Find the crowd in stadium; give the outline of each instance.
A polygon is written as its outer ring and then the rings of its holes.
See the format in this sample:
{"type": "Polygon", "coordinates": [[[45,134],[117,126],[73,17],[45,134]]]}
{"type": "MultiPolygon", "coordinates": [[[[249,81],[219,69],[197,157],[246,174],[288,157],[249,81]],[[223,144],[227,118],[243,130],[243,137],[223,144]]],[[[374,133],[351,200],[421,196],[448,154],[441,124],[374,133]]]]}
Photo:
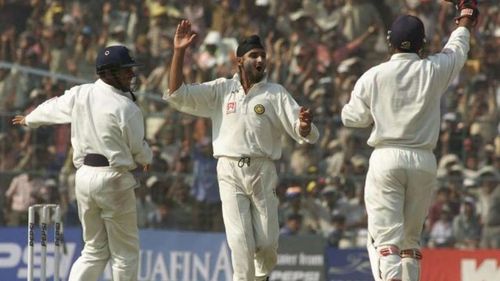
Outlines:
{"type": "MultiPolygon", "coordinates": [[[[438,52],[455,26],[453,5],[440,0],[389,0],[381,1],[359,0],[162,0],[64,1],[58,0],[0,1],[0,64],[0,90],[0,226],[26,226],[28,205],[47,202],[62,204],[66,226],[79,226],[74,191],[74,168],[71,160],[70,127],[65,125],[35,129],[11,126],[10,121],[15,114],[28,112],[45,100],[61,95],[76,82],[58,78],[43,73],[67,74],[86,81],[95,80],[95,58],[98,50],[113,44],[123,44],[133,50],[134,56],[143,66],[137,69],[138,102],[145,116],[147,140],[153,149],[154,158],[150,173],[135,172],[142,186],[136,189],[139,227],[202,231],[223,231],[223,227],[216,175],[216,160],[212,156],[210,120],[188,116],[173,110],[161,98],[167,87],[173,34],[180,19],[189,18],[197,34],[196,43],[186,56],[184,75],[189,84],[233,75],[236,70],[234,51],[240,38],[256,33],[265,39],[268,79],[283,84],[298,102],[313,109],[315,121],[322,135],[317,145],[297,145],[290,139],[283,139],[283,155],[278,164],[281,181],[277,190],[280,201],[279,215],[282,235],[318,234],[335,247],[364,247],[366,243],[366,213],[363,202],[363,185],[371,149],[365,143],[370,130],[345,129],[340,122],[340,111],[349,98],[353,85],[364,71],[388,58],[386,37],[387,27],[397,15],[405,13],[416,15],[425,23],[427,41],[426,54],[438,52]],[[44,71],[29,72],[21,66],[44,71]]],[[[498,108],[500,104],[500,8],[495,0],[480,1],[481,16],[473,36],[469,58],[458,79],[452,83],[442,100],[441,132],[437,150],[439,187],[434,198],[425,227],[423,243],[429,247],[500,248],[500,128],[498,108]],[[483,233],[496,234],[496,241],[483,241],[483,233]]]]}

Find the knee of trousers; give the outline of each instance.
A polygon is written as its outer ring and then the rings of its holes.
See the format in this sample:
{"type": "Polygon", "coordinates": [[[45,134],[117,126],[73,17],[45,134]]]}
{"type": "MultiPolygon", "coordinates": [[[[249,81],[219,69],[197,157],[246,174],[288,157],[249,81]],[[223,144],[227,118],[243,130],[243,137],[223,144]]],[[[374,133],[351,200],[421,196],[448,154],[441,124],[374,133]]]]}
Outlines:
{"type": "Polygon", "coordinates": [[[276,252],[278,248],[278,239],[268,239],[268,240],[257,242],[256,247],[256,252],[268,253],[269,252],[276,252]]]}
{"type": "Polygon", "coordinates": [[[250,237],[246,237],[248,236],[243,232],[239,233],[231,233],[227,231],[226,230],[226,235],[228,244],[231,250],[236,250],[240,249],[245,248],[249,245],[249,241],[250,237]]]}
{"type": "Polygon", "coordinates": [[[114,255],[112,253],[111,258],[113,263],[113,267],[118,268],[129,268],[138,266],[139,260],[139,253],[131,252],[129,254],[124,256],[114,255]]]}
{"type": "Polygon", "coordinates": [[[257,248],[256,251],[256,257],[257,257],[264,260],[263,261],[268,265],[266,266],[273,266],[277,264],[277,256],[278,258],[277,251],[277,247],[273,245],[270,245],[270,246],[262,248],[257,248]]]}
{"type": "Polygon", "coordinates": [[[383,257],[391,255],[395,255],[400,256],[400,248],[394,245],[383,245],[376,248],[380,256],[383,257]]]}
{"type": "Polygon", "coordinates": [[[111,256],[109,249],[107,244],[102,246],[96,247],[96,246],[89,243],[90,244],[85,244],[82,253],[82,257],[89,260],[108,260],[111,256]]]}
{"type": "Polygon", "coordinates": [[[122,264],[127,264],[134,263],[138,262],[140,253],[140,247],[138,243],[129,242],[131,243],[121,244],[119,249],[118,246],[115,246],[116,249],[113,251],[111,251],[111,259],[113,259],[113,261],[118,262],[122,264]]]}
{"type": "Polygon", "coordinates": [[[422,259],[422,255],[419,249],[413,248],[411,249],[405,249],[401,251],[401,258],[403,270],[403,280],[409,280],[413,281],[420,280],[420,260],[422,259]]]}
{"type": "Polygon", "coordinates": [[[401,281],[401,275],[402,271],[401,268],[401,264],[400,249],[395,245],[382,245],[376,248],[380,259],[379,268],[379,275],[381,280],[394,281],[401,281]]]}
{"type": "Polygon", "coordinates": [[[400,255],[402,259],[405,258],[410,258],[418,260],[420,260],[424,257],[423,256],[420,250],[415,248],[411,249],[407,249],[401,250],[401,251],[400,255]]]}
{"type": "Polygon", "coordinates": [[[388,270],[388,266],[391,267],[389,264],[391,264],[397,260],[400,259],[400,251],[398,247],[394,245],[383,245],[376,247],[371,243],[369,242],[367,246],[373,277],[377,281],[388,280],[386,279],[387,272],[381,272],[388,270]]]}

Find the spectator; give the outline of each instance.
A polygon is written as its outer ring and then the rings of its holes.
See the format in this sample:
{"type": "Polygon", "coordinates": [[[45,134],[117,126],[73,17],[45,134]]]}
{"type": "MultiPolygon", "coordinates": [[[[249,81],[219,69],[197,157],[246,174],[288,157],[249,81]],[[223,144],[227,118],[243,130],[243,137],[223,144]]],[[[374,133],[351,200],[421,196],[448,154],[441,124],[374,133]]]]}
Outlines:
{"type": "Polygon", "coordinates": [[[296,213],[292,213],[287,216],[285,223],[280,229],[280,235],[285,236],[291,236],[300,234],[300,230],[302,229],[301,223],[302,225],[302,216],[296,213]]]}
{"type": "Polygon", "coordinates": [[[348,216],[348,204],[343,200],[342,195],[339,190],[340,188],[338,181],[325,186],[321,192],[321,199],[320,203],[317,207],[316,213],[320,227],[321,235],[326,236],[332,231],[332,227],[331,222],[333,216],[337,215],[341,215],[348,216]]]}
{"type": "Polygon", "coordinates": [[[428,216],[426,222],[426,226],[428,230],[432,229],[434,224],[441,216],[441,214],[443,207],[448,205],[450,201],[450,189],[446,187],[442,187],[440,188],[439,188],[435,196],[435,200],[434,201],[431,205],[428,216]]]}
{"type": "Polygon", "coordinates": [[[41,178],[32,174],[26,173],[22,173],[13,179],[5,195],[6,199],[6,206],[10,206],[7,215],[7,225],[12,226],[27,225],[28,210],[29,206],[38,203],[37,199],[41,190],[44,186],[44,180],[41,178]]]}
{"type": "Polygon", "coordinates": [[[182,177],[177,177],[174,181],[169,190],[169,200],[167,200],[167,205],[169,206],[169,210],[171,217],[169,228],[176,230],[191,230],[194,228],[193,219],[193,199],[189,195],[189,188],[182,177]]]}
{"type": "Polygon", "coordinates": [[[137,214],[137,223],[139,228],[148,228],[154,225],[153,221],[155,213],[157,209],[156,205],[152,202],[151,198],[148,194],[147,187],[142,186],[135,189],[136,198],[137,214]]]}
{"type": "Polygon", "coordinates": [[[293,151],[291,157],[289,166],[293,175],[305,175],[310,167],[316,164],[318,160],[313,152],[313,147],[315,146],[305,143],[299,146],[298,148],[293,151]]]}
{"type": "Polygon", "coordinates": [[[491,167],[486,167],[479,172],[478,176],[480,183],[481,191],[480,196],[481,218],[483,229],[481,240],[481,248],[497,249],[500,248],[500,215],[500,193],[499,178],[498,171],[491,167]]]}
{"type": "Polygon", "coordinates": [[[299,233],[316,233],[319,229],[316,218],[314,214],[314,207],[304,201],[302,194],[302,188],[299,186],[291,186],[286,189],[285,196],[286,200],[280,207],[278,212],[279,216],[279,221],[281,226],[285,225],[288,217],[293,214],[297,214],[301,216],[300,226],[299,233]]]}
{"type": "Polygon", "coordinates": [[[73,50],[73,56],[70,63],[74,64],[73,69],[73,74],[87,80],[92,80],[95,76],[95,68],[94,64],[96,56],[97,56],[95,44],[96,44],[96,35],[90,26],[84,26],[77,35],[76,39],[76,43],[73,50]]]}
{"type": "Polygon", "coordinates": [[[168,162],[164,159],[162,158],[161,154],[161,150],[159,146],[159,145],[154,144],[156,145],[151,145],[151,149],[153,154],[153,158],[150,169],[151,172],[164,173],[168,172],[169,168],[168,162]]]}
{"type": "Polygon", "coordinates": [[[447,205],[444,205],[441,210],[439,219],[434,223],[431,229],[430,233],[430,237],[429,246],[437,248],[449,248],[453,246],[455,242],[455,239],[453,235],[452,219],[452,215],[451,211],[447,205]]]}
{"type": "Polygon", "coordinates": [[[213,151],[210,138],[205,137],[195,144],[192,155],[193,163],[193,182],[190,193],[194,200],[194,226],[196,230],[205,231],[224,231],[223,223],[221,215],[222,209],[219,191],[219,186],[217,180],[217,159],[213,158],[213,151]]]}
{"type": "Polygon", "coordinates": [[[481,225],[478,217],[475,210],[474,202],[470,199],[466,199],[462,204],[460,214],[453,219],[453,235],[455,239],[455,247],[465,249],[475,249],[479,246],[481,230],[481,225]]]}
{"type": "Polygon", "coordinates": [[[223,36],[232,36],[234,33],[234,28],[239,25],[236,24],[237,18],[237,13],[231,5],[231,0],[222,0],[218,3],[217,3],[212,11],[212,19],[210,27],[211,30],[219,32],[223,36]]]}
{"type": "Polygon", "coordinates": [[[64,221],[65,225],[70,226],[79,226],[80,224],[78,213],[76,197],[75,190],[75,176],[76,170],[72,162],[73,150],[72,147],[69,151],[59,174],[59,179],[58,177],[60,191],[61,195],[61,205],[63,213],[64,221]]]}
{"type": "Polygon", "coordinates": [[[340,243],[344,237],[345,225],[345,216],[341,215],[336,215],[332,217],[331,221],[332,227],[327,237],[328,245],[335,248],[339,248],[340,244],[340,243]]]}

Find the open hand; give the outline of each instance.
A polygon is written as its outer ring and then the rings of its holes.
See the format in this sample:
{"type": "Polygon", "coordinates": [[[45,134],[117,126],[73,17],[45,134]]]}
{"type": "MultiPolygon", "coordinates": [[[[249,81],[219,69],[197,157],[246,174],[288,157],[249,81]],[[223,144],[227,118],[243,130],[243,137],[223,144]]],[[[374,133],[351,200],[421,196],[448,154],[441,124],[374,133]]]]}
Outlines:
{"type": "Polygon", "coordinates": [[[191,24],[189,20],[182,20],[178,25],[175,33],[174,40],[174,48],[177,49],[184,49],[188,47],[193,41],[196,36],[196,35],[191,29],[191,24]]]}
{"type": "Polygon", "coordinates": [[[21,115],[17,115],[11,120],[12,122],[12,124],[17,125],[26,125],[25,116],[21,115]]]}

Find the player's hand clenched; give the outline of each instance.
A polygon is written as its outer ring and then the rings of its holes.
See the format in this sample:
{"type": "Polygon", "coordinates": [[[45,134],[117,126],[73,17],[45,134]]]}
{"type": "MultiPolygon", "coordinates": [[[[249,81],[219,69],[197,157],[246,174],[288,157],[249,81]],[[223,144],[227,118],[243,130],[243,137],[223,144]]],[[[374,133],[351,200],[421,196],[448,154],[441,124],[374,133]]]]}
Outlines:
{"type": "Polygon", "coordinates": [[[461,18],[467,18],[470,20],[474,23],[476,23],[479,15],[478,5],[478,1],[476,0],[445,0],[446,2],[450,2],[454,4],[459,14],[455,19],[456,23],[458,24],[461,18]]]}
{"type": "Polygon", "coordinates": [[[301,107],[300,109],[299,116],[300,125],[299,126],[299,132],[302,137],[306,137],[310,133],[311,129],[311,124],[313,119],[313,115],[310,109],[305,107],[301,107]]]}

